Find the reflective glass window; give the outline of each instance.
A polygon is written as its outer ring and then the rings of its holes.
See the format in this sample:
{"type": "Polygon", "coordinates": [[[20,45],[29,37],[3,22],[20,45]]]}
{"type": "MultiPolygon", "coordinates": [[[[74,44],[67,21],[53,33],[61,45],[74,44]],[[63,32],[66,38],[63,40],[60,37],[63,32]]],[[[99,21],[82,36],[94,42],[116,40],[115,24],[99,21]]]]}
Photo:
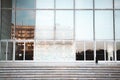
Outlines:
{"type": "Polygon", "coordinates": [[[8,42],[7,53],[7,60],[13,60],[13,42],[8,42]]]}
{"type": "Polygon", "coordinates": [[[15,0],[1,0],[1,7],[4,8],[14,8],[15,6],[15,0]]]}
{"type": "Polygon", "coordinates": [[[104,51],[105,53],[104,46],[104,42],[98,41],[96,43],[96,59],[99,60],[105,60],[105,56],[104,51]]]}
{"type": "Polygon", "coordinates": [[[35,15],[34,11],[28,10],[17,10],[16,13],[16,24],[14,29],[13,27],[13,32],[15,28],[15,38],[18,39],[34,39],[34,35],[35,25],[35,15]]]}
{"type": "Polygon", "coordinates": [[[115,11],[115,39],[120,39],[120,11],[118,10],[119,11],[115,11]]]}
{"type": "Polygon", "coordinates": [[[95,0],[95,8],[100,8],[104,9],[113,8],[113,2],[112,1],[114,0],[95,0]]]}
{"type": "Polygon", "coordinates": [[[7,52],[6,54],[7,45],[6,47],[6,42],[1,42],[1,46],[0,44],[1,48],[0,57],[0,60],[6,60],[6,56],[7,52]]]}
{"type": "Polygon", "coordinates": [[[106,60],[111,61],[115,60],[114,47],[114,43],[112,42],[106,42],[106,60]]]}
{"type": "Polygon", "coordinates": [[[76,23],[76,33],[75,31],[76,36],[76,40],[93,40],[93,11],[76,11],[76,21],[75,19],[76,23]]]}
{"type": "Polygon", "coordinates": [[[56,11],[56,39],[73,39],[73,11],[56,11]]]}
{"type": "Polygon", "coordinates": [[[111,11],[95,11],[95,38],[98,39],[104,39],[102,40],[107,39],[113,39],[113,12],[111,11]]]}
{"type": "Polygon", "coordinates": [[[39,8],[42,9],[47,9],[54,8],[54,0],[36,0],[36,8],[39,9],[39,8]]]}
{"type": "Polygon", "coordinates": [[[94,46],[93,42],[85,42],[85,47],[86,51],[85,49],[86,60],[94,60],[94,46]]]}
{"type": "Polygon", "coordinates": [[[52,11],[36,11],[36,34],[35,35],[36,39],[53,39],[54,37],[54,12],[52,11]]]}
{"type": "Polygon", "coordinates": [[[120,42],[117,42],[116,45],[116,54],[117,60],[120,60],[120,42]]]}
{"type": "Polygon", "coordinates": [[[84,50],[84,42],[76,42],[76,60],[84,60],[85,51],[84,50]]]}
{"type": "Polygon", "coordinates": [[[56,8],[59,9],[73,9],[73,0],[56,0],[56,8]]]}
{"type": "Polygon", "coordinates": [[[76,0],[76,9],[92,9],[93,7],[93,0],[76,0]]]}
{"type": "Polygon", "coordinates": [[[115,2],[115,7],[116,9],[120,9],[120,0],[114,0],[115,2]]]}
{"type": "Polygon", "coordinates": [[[16,0],[16,8],[35,8],[35,0],[16,0]]]}
{"type": "Polygon", "coordinates": [[[11,39],[12,35],[11,37],[12,31],[12,29],[11,31],[13,24],[14,26],[15,20],[15,14],[14,10],[12,10],[2,9],[1,12],[1,25],[0,23],[1,26],[0,27],[1,31],[0,36],[1,34],[1,39],[11,39]]]}

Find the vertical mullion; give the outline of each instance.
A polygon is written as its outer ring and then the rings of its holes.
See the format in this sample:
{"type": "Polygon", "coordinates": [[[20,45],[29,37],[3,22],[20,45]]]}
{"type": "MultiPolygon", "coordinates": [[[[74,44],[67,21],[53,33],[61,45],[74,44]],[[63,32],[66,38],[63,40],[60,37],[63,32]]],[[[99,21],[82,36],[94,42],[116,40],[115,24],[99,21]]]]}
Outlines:
{"type": "Polygon", "coordinates": [[[23,53],[23,60],[25,60],[25,53],[26,47],[25,49],[26,44],[24,40],[24,44],[23,53]]]}
{"type": "Polygon", "coordinates": [[[15,61],[15,51],[16,45],[15,47],[16,41],[14,39],[13,44],[13,61],[15,61]]]}
{"type": "Polygon", "coordinates": [[[53,31],[54,35],[52,36],[54,36],[54,40],[56,40],[56,0],[54,0],[54,33],[53,31]]]}
{"type": "Polygon", "coordinates": [[[106,49],[106,44],[104,40],[104,60],[106,61],[107,60],[106,57],[106,52],[107,54],[106,49]]]}
{"type": "Polygon", "coordinates": [[[96,43],[95,39],[96,41],[95,36],[95,0],[93,0],[93,35],[94,47],[94,61],[95,61],[97,56],[96,55],[96,43]]]}
{"type": "Polygon", "coordinates": [[[115,30],[115,4],[114,0],[113,1],[113,34],[114,38],[113,36],[114,40],[113,38],[114,42],[114,49],[115,61],[117,60],[116,57],[117,57],[116,52],[116,41],[115,37],[116,39],[115,30]]]}
{"type": "Polygon", "coordinates": [[[74,26],[73,33],[73,39],[75,42],[75,25],[76,27],[75,22],[76,22],[75,19],[75,13],[76,15],[75,10],[76,12],[75,7],[75,2],[77,1],[73,0],[73,19],[74,17],[73,22],[73,28],[74,26]]]}
{"type": "Polygon", "coordinates": [[[84,61],[86,61],[86,44],[84,40],[84,61]]]}
{"type": "Polygon", "coordinates": [[[8,49],[8,41],[4,42],[6,43],[6,61],[7,61],[8,49]]]}

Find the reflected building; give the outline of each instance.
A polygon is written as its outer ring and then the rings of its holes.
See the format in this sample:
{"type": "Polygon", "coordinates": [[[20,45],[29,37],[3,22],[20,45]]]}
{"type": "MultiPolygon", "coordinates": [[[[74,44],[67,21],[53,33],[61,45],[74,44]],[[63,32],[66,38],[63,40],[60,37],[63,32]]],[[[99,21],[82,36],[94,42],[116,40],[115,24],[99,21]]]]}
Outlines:
{"type": "Polygon", "coordinates": [[[87,61],[94,61],[97,59],[100,61],[119,61],[120,59],[120,25],[120,1],[118,0],[63,0],[24,0],[26,1],[20,0],[0,0],[0,60],[2,61],[6,60],[7,61],[24,61],[28,60],[44,62],[66,62],[87,61]]]}

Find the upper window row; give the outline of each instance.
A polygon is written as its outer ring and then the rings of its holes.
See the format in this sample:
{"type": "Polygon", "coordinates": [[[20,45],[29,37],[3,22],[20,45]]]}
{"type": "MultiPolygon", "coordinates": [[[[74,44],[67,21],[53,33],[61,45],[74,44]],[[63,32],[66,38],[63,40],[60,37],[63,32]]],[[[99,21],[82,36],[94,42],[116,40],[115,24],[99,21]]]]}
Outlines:
{"type": "MultiPolygon", "coordinates": [[[[73,9],[74,7],[74,0],[1,0],[2,2],[1,1],[2,5],[2,8],[14,8],[16,5],[16,8],[27,8],[31,9],[29,8],[35,9],[33,8],[42,9],[54,9],[52,8],[61,9],[73,9]],[[56,3],[54,6],[54,2],[56,3]]],[[[93,0],[75,0],[75,8],[78,9],[92,9],[93,7],[93,0]]],[[[113,0],[95,0],[95,8],[97,9],[101,8],[99,9],[109,9],[113,8],[113,0]]],[[[120,0],[114,0],[114,6],[116,9],[120,9],[120,0]]]]}

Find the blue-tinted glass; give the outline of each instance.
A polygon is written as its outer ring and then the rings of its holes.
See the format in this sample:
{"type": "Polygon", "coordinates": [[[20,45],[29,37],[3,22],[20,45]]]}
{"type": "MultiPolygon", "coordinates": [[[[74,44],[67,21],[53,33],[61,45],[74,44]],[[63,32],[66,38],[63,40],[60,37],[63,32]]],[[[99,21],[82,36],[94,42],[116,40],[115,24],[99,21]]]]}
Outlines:
{"type": "Polygon", "coordinates": [[[76,0],[76,8],[79,9],[88,9],[91,8],[89,9],[93,8],[93,0],[76,0]]]}
{"type": "Polygon", "coordinates": [[[103,8],[101,9],[112,8],[113,6],[113,2],[112,1],[114,0],[95,0],[95,8],[103,8]]]}
{"type": "Polygon", "coordinates": [[[120,9],[120,0],[115,0],[115,8],[119,9],[118,8],[120,9]]]}
{"type": "Polygon", "coordinates": [[[59,9],[72,9],[73,7],[73,0],[56,0],[56,8],[59,9]]]}
{"type": "Polygon", "coordinates": [[[54,12],[52,11],[36,11],[36,35],[35,33],[36,39],[53,39],[54,37],[54,12]]]}
{"type": "Polygon", "coordinates": [[[56,39],[73,39],[73,11],[56,11],[56,39]]]}
{"type": "Polygon", "coordinates": [[[41,9],[42,7],[43,9],[54,8],[54,0],[36,0],[36,8],[40,9],[39,8],[41,9]]]}
{"type": "Polygon", "coordinates": [[[35,8],[35,0],[16,0],[16,8],[35,8]]]}
{"type": "Polygon", "coordinates": [[[120,39],[120,11],[118,10],[119,11],[115,11],[115,39],[120,39]]]}
{"type": "Polygon", "coordinates": [[[35,25],[35,12],[34,11],[26,10],[17,10],[16,13],[16,25],[35,25]]]}
{"type": "Polygon", "coordinates": [[[93,11],[76,11],[76,21],[75,19],[76,23],[76,32],[75,30],[76,34],[75,32],[76,36],[76,40],[93,40],[93,11]]]}
{"type": "Polygon", "coordinates": [[[113,39],[113,12],[111,11],[95,11],[95,35],[96,39],[104,39],[102,40],[107,39],[113,39]]]}

